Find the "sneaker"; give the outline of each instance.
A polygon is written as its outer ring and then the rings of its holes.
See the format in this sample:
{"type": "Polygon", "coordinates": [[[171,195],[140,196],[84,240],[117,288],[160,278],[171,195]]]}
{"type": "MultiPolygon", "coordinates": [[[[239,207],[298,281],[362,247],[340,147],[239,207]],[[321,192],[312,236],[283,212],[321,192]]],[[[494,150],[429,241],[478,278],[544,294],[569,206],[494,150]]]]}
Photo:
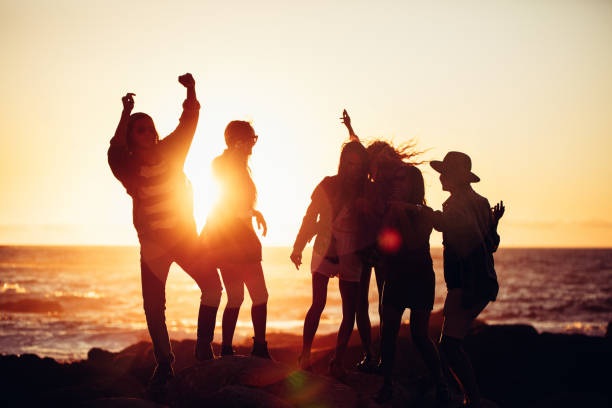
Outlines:
{"type": "Polygon", "coordinates": [[[154,372],[149,382],[149,388],[152,390],[158,390],[166,386],[169,380],[171,380],[175,376],[173,367],[171,363],[159,363],[155,368],[154,372]]]}
{"type": "Polygon", "coordinates": [[[266,341],[260,342],[258,342],[254,340],[252,352],[251,351],[251,356],[269,359],[270,360],[272,360],[271,356],[270,356],[266,341]]]}
{"type": "Polygon", "coordinates": [[[215,358],[214,352],[211,343],[206,343],[199,340],[196,343],[195,354],[195,358],[199,361],[204,361],[211,360],[215,358]]]}
{"type": "Polygon", "coordinates": [[[445,382],[441,382],[436,385],[436,407],[446,407],[450,404],[451,400],[451,395],[448,386],[445,382]]]}
{"type": "Polygon", "coordinates": [[[346,376],[346,371],[342,365],[337,361],[333,358],[330,362],[329,369],[329,375],[339,380],[343,380],[346,376]]]}
{"type": "Polygon", "coordinates": [[[310,357],[309,353],[308,355],[301,354],[298,358],[298,364],[301,370],[312,372],[313,370],[312,364],[310,361],[310,357]]]}
{"type": "Polygon", "coordinates": [[[234,355],[234,351],[231,345],[223,345],[222,343],[221,356],[232,356],[234,355]]]}
{"type": "Polygon", "coordinates": [[[379,404],[383,404],[392,400],[393,396],[393,388],[392,384],[388,383],[385,382],[374,398],[375,402],[379,404]]]}
{"type": "Polygon", "coordinates": [[[375,373],[377,370],[378,363],[374,360],[368,355],[365,355],[361,361],[356,365],[356,370],[363,373],[369,373],[367,374],[375,373]]]}

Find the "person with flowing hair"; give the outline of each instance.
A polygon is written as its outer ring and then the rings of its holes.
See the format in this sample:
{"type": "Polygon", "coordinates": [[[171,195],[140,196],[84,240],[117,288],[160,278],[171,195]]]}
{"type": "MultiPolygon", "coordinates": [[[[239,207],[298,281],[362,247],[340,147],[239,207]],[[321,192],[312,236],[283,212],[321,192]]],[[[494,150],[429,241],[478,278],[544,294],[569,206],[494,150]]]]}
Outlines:
{"type": "MultiPolygon", "coordinates": [[[[301,369],[311,369],[312,365],[310,359],[312,344],[327,297],[327,287],[330,278],[338,276],[342,305],[342,319],[338,333],[335,356],[330,365],[330,373],[337,378],[345,375],[344,356],[355,322],[359,299],[360,283],[363,264],[360,250],[367,246],[361,227],[360,201],[363,200],[364,187],[367,180],[368,158],[365,147],[357,140],[351,140],[342,147],[337,175],[325,177],[316,187],[311,196],[311,200],[294,243],[290,259],[298,269],[302,262],[302,253],[306,244],[316,236],[311,261],[312,285],[313,298],[304,323],[302,351],[299,360],[301,369]]],[[[369,350],[369,344],[363,344],[369,350]]]]}
{"type": "Polygon", "coordinates": [[[435,293],[435,276],[430,252],[429,239],[433,228],[431,218],[407,212],[405,205],[426,205],[424,179],[415,159],[419,152],[414,151],[415,144],[408,144],[398,148],[387,142],[377,140],[368,147],[371,164],[370,169],[371,175],[385,203],[385,208],[381,230],[379,234],[379,246],[382,256],[380,267],[383,271],[384,277],[382,296],[382,313],[381,366],[384,379],[383,385],[377,396],[379,402],[388,401],[392,396],[392,383],[397,339],[401,323],[402,314],[406,308],[410,309],[410,328],[412,340],[427,367],[436,389],[436,398],[441,405],[448,400],[448,392],[437,348],[428,335],[430,313],[433,308],[435,293]]]}
{"type": "Polygon", "coordinates": [[[185,160],[192,142],[198,121],[200,105],[196,97],[194,80],[191,74],[184,74],[177,79],[187,89],[187,96],[183,104],[183,111],[176,129],[167,137],[160,139],[151,116],[144,113],[131,113],[134,106],[134,93],[128,93],[122,98],[123,112],[108,151],[108,162],[115,177],[122,183],[133,202],[133,223],[138,235],[140,246],[140,262],[143,303],[148,330],[152,341],[156,367],[149,384],[154,390],[164,386],[174,375],[173,363],[174,357],[165,320],[165,286],[171,264],[176,261],[197,283],[202,292],[198,320],[198,344],[195,355],[200,359],[209,359],[213,357],[210,345],[213,338],[215,319],[221,296],[221,287],[218,276],[206,272],[207,253],[201,253],[193,211],[193,197],[190,183],[183,170],[185,160]]]}
{"type": "Polygon", "coordinates": [[[261,263],[262,259],[262,246],[253,226],[254,217],[259,229],[263,229],[263,237],[267,232],[267,226],[263,215],[255,209],[257,192],[248,163],[253,148],[258,139],[251,124],[245,121],[236,120],[230,122],[225,129],[224,135],[227,148],[224,152],[213,160],[212,167],[213,175],[220,188],[219,198],[208,216],[201,234],[203,247],[206,253],[212,254],[214,264],[220,271],[227,295],[227,301],[222,320],[222,356],[233,355],[232,342],[241,304],[244,299],[244,286],[246,286],[252,301],[251,314],[254,332],[252,355],[259,357],[270,359],[266,338],[267,305],[268,293],[261,263]]]}

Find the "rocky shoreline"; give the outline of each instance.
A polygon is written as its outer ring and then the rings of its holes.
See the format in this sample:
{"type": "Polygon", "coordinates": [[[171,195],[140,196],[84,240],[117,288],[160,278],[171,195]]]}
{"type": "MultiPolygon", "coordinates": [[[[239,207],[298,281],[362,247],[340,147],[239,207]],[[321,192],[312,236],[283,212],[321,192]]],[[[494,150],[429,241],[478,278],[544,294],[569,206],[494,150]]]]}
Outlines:
{"type": "MultiPolygon", "coordinates": [[[[313,352],[314,369],[312,373],[299,370],[296,363],[302,336],[272,332],[268,337],[274,362],[248,356],[250,349],[247,345],[236,347],[237,355],[197,364],[193,356],[194,340],[173,341],[177,376],[170,385],[167,394],[151,396],[145,387],[154,365],[151,344],[142,341],[116,353],[96,348],[91,349],[86,360],[64,363],[30,354],[0,356],[0,407],[18,406],[169,407],[378,407],[373,399],[383,380],[378,375],[352,372],[341,382],[326,376],[327,366],[333,355],[335,335],[319,336],[315,341],[313,352]]],[[[610,332],[606,337],[544,333],[540,334],[530,325],[489,325],[479,322],[465,341],[465,348],[471,358],[488,407],[608,407],[612,401],[610,395],[612,353],[610,332]]],[[[413,348],[408,327],[402,327],[398,344],[397,375],[393,400],[383,406],[433,407],[433,392],[427,379],[425,367],[413,348]]],[[[347,356],[346,367],[356,364],[361,356],[358,334],[354,332],[347,356]]],[[[432,317],[431,335],[435,339],[439,333],[441,316],[436,312],[432,317]]]]}

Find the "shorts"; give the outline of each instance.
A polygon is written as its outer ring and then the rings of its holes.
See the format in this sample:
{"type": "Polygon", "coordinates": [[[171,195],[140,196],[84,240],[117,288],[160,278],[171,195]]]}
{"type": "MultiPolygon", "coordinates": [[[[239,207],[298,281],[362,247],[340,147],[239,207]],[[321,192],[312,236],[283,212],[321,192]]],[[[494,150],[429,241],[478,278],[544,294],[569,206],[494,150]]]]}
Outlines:
{"type": "Polygon", "coordinates": [[[402,311],[406,308],[417,310],[432,310],[435,296],[435,276],[431,259],[428,252],[427,255],[401,258],[392,261],[387,257],[382,265],[385,277],[382,298],[382,304],[390,305],[402,311]]]}
{"type": "Polygon", "coordinates": [[[352,282],[360,282],[361,278],[363,262],[361,255],[357,252],[341,255],[336,258],[331,258],[320,255],[313,251],[311,265],[311,273],[318,273],[330,278],[338,276],[342,280],[352,282]]]}
{"type": "Polygon", "coordinates": [[[474,320],[482,312],[489,302],[489,300],[483,300],[473,307],[465,308],[462,305],[462,288],[455,288],[449,289],[446,298],[443,311],[444,315],[444,320],[442,330],[442,334],[453,338],[462,339],[466,336],[474,320]]]}

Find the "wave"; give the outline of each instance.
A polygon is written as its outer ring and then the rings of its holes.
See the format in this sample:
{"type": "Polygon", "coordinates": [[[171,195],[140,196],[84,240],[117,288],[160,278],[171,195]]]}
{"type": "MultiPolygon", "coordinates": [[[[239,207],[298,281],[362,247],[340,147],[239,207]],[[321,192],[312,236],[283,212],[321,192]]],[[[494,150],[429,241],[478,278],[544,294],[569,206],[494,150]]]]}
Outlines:
{"type": "Polygon", "coordinates": [[[51,301],[35,299],[23,299],[21,300],[0,303],[0,311],[30,313],[59,313],[63,311],[63,309],[60,303],[56,301],[51,301]]]}

